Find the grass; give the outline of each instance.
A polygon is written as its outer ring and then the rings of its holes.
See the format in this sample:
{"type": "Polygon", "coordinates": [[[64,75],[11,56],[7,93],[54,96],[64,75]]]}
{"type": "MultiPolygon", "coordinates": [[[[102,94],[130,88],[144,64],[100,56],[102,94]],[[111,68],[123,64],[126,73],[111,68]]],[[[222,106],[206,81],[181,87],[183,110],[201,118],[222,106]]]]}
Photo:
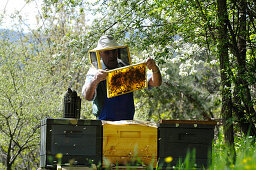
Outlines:
{"type": "MultiPolygon", "coordinates": [[[[222,133],[220,133],[217,139],[213,144],[212,155],[211,154],[212,160],[210,166],[207,168],[202,168],[200,169],[215,170],[256,170],[256,146],[255,139],[249,136],[245,137],[247,136],[236,135],[235,140],[236,157],[236,161],[234,163],[231,159],[231,156],[227,154],[229,149],[224,143],[224,137],[222,133]]],[[[169,167],[169,169],[175,169],[180,170],[178,169],[187,170],[196,169],[196,163],[195,165],[194,157],[195,153],[191,152],[193,153],[188,153],[184,161],[177,164],[177,166],[173,167],[169,167]]],[[[162,169],[160,165],[157,169],[162,169]]]]}
{"type": "MultiPolygon", "coordinates": [[[[212,158],[211,161],[210,166],[207,168],[202,167],[201,169],[214,170],[256,170],[256,144],[254,138],[253,138],[249,136],[242,136],[241,134],[237,133],[235,136],[235,141],[236,157],[236,161],[234,162],[230,159],[231,157],[228,153],[229,148],[225,145],[224,140],[224,136],[222,132],[223,131],[220,131],[218,136],[214,142],[213,143],[212,154],[209,156],[212,158]]],[[[178,162],[176,166],[168,166],[169,165],[171,165],[172,161],[174,161],[172,157],[170,156],[165,158],[164,162],[168,165],[167,166],[163,168],[161,164],[157,164],[156,170],[167,169],[173,169],[178,170],[180,169],[185,170],[189,170],[196,169],[195,158],[195,151],[191,151],[193,152],[187,154],[186,158],[182,161],[178,162]]],[[[127,169],[132,169],[137,165],[127,165],[127,167],[132,167],[127,169]]],[[[146,168],[149,169],[153,169],[153,168],[152,164],[146,168]]],[[[121,169],[121,167],[115,166],[115,169],[121,169]]],[[[138,170],[141,166],[141,163],[139,163],[138,168],[138,170]]],[[[62,154],[59,158],[61,159],[62,154]]],[[[98,167],[97,169],[101,166],[96,166],[98,167]]],[[[97,168],[92,168],[95,169],[97,168]]]]}
{"type": "Polygon", "coordinates": [[[212,164],[209,169],[212,170],[223,170],[227,169],[236,170],[256,170],[256,145],[255,141],[252,137],[248,136],[247,137],[243,136],[236,136],[235,139],[236,159],[234,163],[230,158],[232,157],[227,154],[228,153],[227,151],[228,149],[224,143],[224,139],[223,134],[221,137],[220,135],[218,139],[215,143],[213,148],[212,159],[212,164]],[[229,164],[226,162],[230,161],[231,163],[229,164]]]}
{"type": "MultiPolygon", "coordinates": [[[[236,134],[235,137],[235,141],[234,143],[236,151],[236,160],[234,163],[231,159],[231,157],[228,153],[229,148],[225,145],[224,140],[224,136],[221,130],[216,141],[213,142],[212,154],[211,155],[212,159],[210,166],[207,168],[202,167],[201,169],[214,170],[256,170],[256,140],[250,136],[243,136],[240,134],[236,134]]],[[[194,150],[192,153],[188,153],[184,161],[183,162],[179,162],[175,167],[169,167],[166,169],[175,169],[180,170],[178,169],[187,170],[196,169],[195,159],[194,154],[195,156],[194,150]]],[[[167,161],[172,161],[171,157],[168,157],[164,160],[168,163],[171,163],[167,161]]],[[[160,164],[157,169],[163,169],[160,164]]]]}

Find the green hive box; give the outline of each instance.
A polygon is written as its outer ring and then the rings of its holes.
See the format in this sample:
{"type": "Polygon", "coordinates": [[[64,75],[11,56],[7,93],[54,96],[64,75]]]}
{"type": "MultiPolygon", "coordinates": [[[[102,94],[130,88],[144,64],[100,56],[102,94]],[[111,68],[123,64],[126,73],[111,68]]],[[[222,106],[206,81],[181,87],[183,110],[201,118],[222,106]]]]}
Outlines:
{"type": "Polygon", "coordinates": [[[100,120],[87,120],[77,119],[64,118],[60,119],[45,119],[41,120],[41,135],[40,158],[40,167],[48,169],[56,169],[57,164],[63,165],[82,166],[87,166],[89,167],[93,164],[98,165],[102,163],[102,124],[100,120]]]}
{"type": "Polygon", "coordinates": [[[195,162],[197,167],[201,168],[205,167],[206,169],[211,161],[212,142],[214,137],[214,130],[216,123],[215,121],[204,121],[182,120],[162,120],[158,127],[158,156],[159,166],[165,167],[170,166],[176,166],[179,162],[179,161],[183,162],[188,152],[195,151],[195,162]],[[170,163],[166,163],[165,160],[166,157],[171,157],[174,159],[170,163]]]}

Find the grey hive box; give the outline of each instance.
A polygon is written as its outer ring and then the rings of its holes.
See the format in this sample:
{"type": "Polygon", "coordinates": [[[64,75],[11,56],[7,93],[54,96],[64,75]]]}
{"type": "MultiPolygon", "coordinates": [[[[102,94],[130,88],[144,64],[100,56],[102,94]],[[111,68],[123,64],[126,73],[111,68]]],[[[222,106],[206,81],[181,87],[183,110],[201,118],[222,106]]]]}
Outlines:
{"type": "Polygon", "coordinates": [[[158,156],[159,166],[165,167],[170,166],[176,166],[179,162],[179,161],[183,162],[186,156],[188,151],[191,152],[195,149],[195,162],[198,168],[208,167],[211,160],[212,143],[214,136],[214,130],[216,123],[215,121],[205,121],[183,120],[162,120],[158,126],[158,156]],[[165,162],[165,158],[170,156],[173,158],[173,161],[168,164],[165,162]]]}
{"type": "Polygon", "coordinates": [[[89,167],[93,164],[98,165],[102,163],[102,124],[100,120],[87,120],[79,119],[64,118],[60,119],[45,119],[41,120],[41,135],[40,158],[40,167],[47,169],[56,169],[58,163],[59,164],[64,165],[71,164],[74,166],[87,166],[89,167]],[[59,160],[56,156],[58,154],[63,156],[59,160]]]}

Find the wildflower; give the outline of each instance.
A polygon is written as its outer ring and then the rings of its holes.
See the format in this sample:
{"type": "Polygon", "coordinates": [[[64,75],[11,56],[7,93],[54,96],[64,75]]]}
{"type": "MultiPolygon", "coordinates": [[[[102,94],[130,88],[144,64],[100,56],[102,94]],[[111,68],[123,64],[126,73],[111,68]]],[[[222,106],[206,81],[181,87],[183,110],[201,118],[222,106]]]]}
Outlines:
{"type": "Polygon", "coordinates": [[[247,163],[247,159],[246,158],[241,161],[245,164],[247,163]]]}
{"type": "Polygon", "coordinates": [[[230,168],[235,168],[234,164],[232,164],[231,163],[230,168]]]}
{"type": "Polygon", "coordinates": [[[253,168],[249,165],[247,165],[246,164],[245,169],[251,169],[253,168]]]}
{"type": "Polygon", "coordinates": [[[61,157],[62,159],[63,155],[62,153],[58,153],[57,155],[56,153],[56,158],[60,159],[61,157]]]}
{"type": "Polygon", "coordinates": [[[252,157],[247,157],[249,158],[245,158],[241,161],[245,164],[252,159],[250,158],[252,157]]]}
{"type": "Polygon", "coordinates": [[[170,156],[165,158],[165,162],[168,163],[172,162],[173,158],[170,156]]]}

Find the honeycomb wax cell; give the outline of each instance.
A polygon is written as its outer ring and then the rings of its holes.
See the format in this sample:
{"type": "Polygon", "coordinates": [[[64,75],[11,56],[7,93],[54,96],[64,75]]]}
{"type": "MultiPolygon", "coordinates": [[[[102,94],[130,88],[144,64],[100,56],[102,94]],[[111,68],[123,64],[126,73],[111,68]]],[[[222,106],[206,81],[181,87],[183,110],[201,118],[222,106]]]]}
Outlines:
{"type": "Polygon", "coordinates": [[[145,63],[139,63],[141,64],[137,64],[124,67],[116,69],[109,71],[107,79],[107,97],[109,98],[124,94],[148,87],[147,86],[147,82],[146,65],[145,63]]]}

